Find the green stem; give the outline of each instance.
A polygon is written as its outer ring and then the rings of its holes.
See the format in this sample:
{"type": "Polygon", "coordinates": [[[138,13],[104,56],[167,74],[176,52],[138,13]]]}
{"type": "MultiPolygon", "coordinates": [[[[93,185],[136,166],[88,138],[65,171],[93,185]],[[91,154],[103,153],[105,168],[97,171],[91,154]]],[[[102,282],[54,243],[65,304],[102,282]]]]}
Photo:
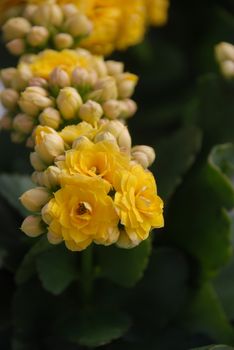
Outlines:
{"type": "Polygon", "coordinates": [[[89,247],[85,249],[82,253],[81,260],[81,276],[82,286],[84,301],[87,305],[89,303],[92,295],[93,283],[93,247],[91,244],[89,247]]]}

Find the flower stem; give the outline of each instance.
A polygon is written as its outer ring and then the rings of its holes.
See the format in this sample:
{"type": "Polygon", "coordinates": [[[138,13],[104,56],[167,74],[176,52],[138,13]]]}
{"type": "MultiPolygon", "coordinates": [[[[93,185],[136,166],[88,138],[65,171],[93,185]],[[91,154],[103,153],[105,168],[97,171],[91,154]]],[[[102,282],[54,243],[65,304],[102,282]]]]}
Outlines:
{"type": "Polygon", "coordinates": [[[93,265],[92,267],[93,261],[93,247],[91,244],[89,247],[85,249],[82,253],[81,260],[81,277],[82,287],[84,302],[85,304],[89,304],[92,295],[93,283],[93,265]]]}

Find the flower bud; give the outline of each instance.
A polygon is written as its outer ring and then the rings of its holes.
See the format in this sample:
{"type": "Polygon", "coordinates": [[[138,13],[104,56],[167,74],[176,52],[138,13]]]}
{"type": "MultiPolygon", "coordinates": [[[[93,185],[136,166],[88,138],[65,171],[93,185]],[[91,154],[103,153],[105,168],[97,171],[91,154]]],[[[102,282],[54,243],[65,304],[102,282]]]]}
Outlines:
{"type": "Polygon", "coordinates": [[[77,117],[78,111],[82,104],[82,100],[81,97],[78,92],[74,88],[70,87],[66,87],[61,90],[60,90],[59,94],[57,98],[57,104],[60,111],[64,119],[67,120],[73,119],[77,117]]]}
{"type": "Polygon", "coordinates": [[[94,124],[101,118],[103,114],[103,110],[100,104],[94,101],[90,100],[89,100],[79,108],[79,116],[82,120],[87,122],[91,124],[94,124]]]}
{"type": "Polygon", "coordinates": [[[1,72],[1,79],[3,83],[6,87],[10,87],[11,85],[11,83],[14,78],[16,74],[17,70],[16,68],[5,68],[7,69],[2,69],[1,72]]]}
{"type": "Polygon", "coordinates": [[[63,238],[62,238],[54,233],[53,234],[50,230],[47,234],[47,238],[50,243],[54,245],[60,244],[63,240],[63,238]]]}
{"type": "Polygon", "coordinates": [[[31,154],[30,152],[30,162],[33,167],[35,170],[40,172],[41,171],[45,170],[47,167],[48,166],[44,163],[36,152],[32,152],[31,154]]]}
{"type": "Polygon", "coordinates": [[[21,91],[25,89],[28,85],[29,80],[32,78],[32,73],[30,69],[27,64],[23,63],[20,63],[20,64],[13,79],[11,83],[11,87],[16,90],[19,91],[21,91]]]}
{"type": "Polygon", "coordinates": [[[110,60],[106,61],[106,64],[108,75],[115,76],[120,74],[123,73],[124,69],[124,64],[121,62],[114,61],[110,60]]]}
{"type": "Polygon", "coordinates": [[[45,45],[49,37],[49,33],[47,29],[45,27],[39,26],[33,26],[27,35],[27,42],[28,42],[30,46],[34,47],[43,46],[45,45]]]}
{"type": "Polygon", "coordinates": [[[42,87],[40,88],[47,89],[48,87],[48,82],[43,78],[38,77],[34,77],[30,79],[28,85],[34,87],[32,86],[38,87],[42,87]]]}
{"type": "Polygon", "coordinates": [[[108,132],[103,132],[99,133],[95,136],[94,141],[96,143],[103,141],[109,141],[113,143],[116,143],[117,145],[117,141],[115,137],[112,133],[108,132]]]}
{"type": "Polygon", "coordinates": [[[63,19],[63,14],[61,8],[57,4],[45,3],[38,6],[33,15],[33,21],[36,25],[48,27],[48,28],[52,26],[59,27],[62,25],[63,19]]]}
{"type": "Polygon", "coordinates": [[[234,45],[224,42],[222,42],[217,45],[216,45],[215,49],[215,53],[216,59],[218,62],[227,61],[234,61],[234,45]]]}
{"type": "Polygon", "coordinates": [[[122,110],[121,101],[115,100],[109,100],[103,103],[105,104],[102,105],[104,113],[106,118],[111,119],[117,119],[121,114],[122,110]]]}
{"type": "Polygon", "coordinates": [[[23,13],[23,17],[30,21],[30,23],[33,19],[33,16],[36,9],[37,9],[37,5],[31,4],[30,4],[26,5],[26,6],[23,13]]]}
{"type": "Polygon", "coordinates": [[[220,68],[223,75],[228,79],[230,79],[234,77],[234,61],[223,61],[221,64],[220,68]]]}
{"type": "Polygon", "coordinates": [[[66,4],[62,6],[62,10],[65,17],[68,18],[75,14],[79,13],[78,12],[77,6],[73,5],[75,4],[70,3],[68,4],[66,4]]]}
{"type": "Polygon", "coordinates": [[[116,77],[117,79],[118,94],[119,98],[123,98],[122,99],[131,97],[134,92],[138,79],[139,78],[135,75],[130,73],[124,73],[120,74],[116,77]]]}
{"type": "Polygon", "coordinates": [[[134,146],[131,151],[132,158],[138,163],[142,165],[145,168],[147,168],[152,165],[155,159],[155,152],[153,148],[148,146],[142,145],[138,145],[140,146],[134,146]]]}
{"type": "Polygon", "coordinates": [[[10,18],[4,25],[2,29],[3,31],[4,38],[6,41],[10,41],[14,39],[22,38],[30,31],[31,27],[31,25],[28,20],[22,17],[13,17],[15,18],[10,18]]]}
{"type": "Polygon", "coordinates": [[[13,121],[13,127],[15,130],[20,132],[24,134],[28,134],[32,132],[34,125],[34,120],[29,116],[25,114],[17,114],[13,121]]]}
{"type": "Polygon", "coordinates": [[[92,61],[93,67],[95,70],[99,78],[101,78],[107,76],[107,67],[104,60],[101,56],[93,56],[92,61]]]}
{"type": "Polygon", "coordinates": [[[53,103],[51,99],[47,97],[47,91],[40,87],[34,87],[29,87],[22,93],[19,101],[19,105],[22,111],[29,115],[34,117],[38,115],[42,109],[49,107],[53,105],[53,103]]]}
{"type": "Polygon", "coordinates": [[[45,163],[50,164],[54,161],[55,158],[64,152],[64,141],[56,131],[49,127],[43,126],[39,126],[36,128],[35,135],[35,150],[38,154],[39,156],[45,163]]]}
{"type": "Polygon", "coordinates": [[[20,55],[22,55],[25,51],[25,41],[22,39],[14,39],[9,42],[8,42],[6,46],[10,53],[17,56],[20,55]]]}
{"type": "Polygon", "coordinates": [[[119,121],[115,120],[107,123],[103,125],[103,131],[108,131],[115,136],[115,137],[120,148],[124,149],[128,152],[131,148],[131,137],[126,126],[125,126],[119,121]]]}
{"type": "Polygon", "coordinates": [[[89,71],[83,68],[78,67],[74,69],[72,73],[71,82],[74,87],[78,89],[80,88],[84,89],[92,87],[96,82],[97,78],[97,75],[95,71],[89,71]]]}
{"type": "Polygon", "coordinates": [[[22,224],[21,229],[27,236],[32,237],[37,237],[46,232],[46,228],[41,218],[41,216],[32,215],[27,217],[26,218],[22,224]]]}
{"type": "Polygon", "coordinates": [[[48,203],[42,208],[41,212],[42,218],[45,223],[49,225],[50,225],[51,221],[52,223],[52,218],[49,211],[48,204],[48,203]]]}
{"type": "Polygon", "coordinates": [[[54,108],[50,107],[47,107],[39,116],[39,120],[41,125],[48,126],[56,130],[58,129],[62,121],[59,111],[54,108]]]}
{"type": "Polygon", "coordinates": [[[80,144],[85,143],[83,142],[90,143],[90,140],[85,136],[81,136],[79,137],[73,141],[72,146],[73,149],[75,149],[79,148],[80,144]]]}
{"type": "Polygon", "coordinates": [[[16,132],[12,132],[10,136],[11,136],[11,141],[14,143],[19,144],[17,143],[22,143],[25,139],[25,134],[21,133],[22,132],[14,131],[16,132]]]}
{"type": "Polygon", "coordinates": [[[29,190],[24,193],[20,198],[20,200],[24,207],[28,210],[34,212],[39,212],[46,203],[50,200],[51,196],[51,194],[46,188],[42,187],[36,187],[34,188],[29,190]]]}
{"type": "Polygon", "coordinates": [[[106,77],[98,80],[98,81],[95,85],[95,90],[89,94],[89,98],[91,99],[95,99],[92,97],[95,97],[95,92],[99,92],[99,95],[96,95],[96,99],[101,101],[104,102],[111,99],[116,99],[117,97],[117,88],[115,79],[112,77],[106,77]]]}
{"type": "Polygon", "coordinates": [[[64,26],[65,26],[66,31],[74,37],[85,36],[87,35],[91,32],[92,28],[92,24],[89,20],[84,14],[77,12],[69,17],[66,21],[64,26]]]}
{"type": "Polygon", "coordinates": [[[0,119],[0,129],[6,130],[10,130],[12,127],[12,117],[8,114],[4,114],[0,119]]]}
{"type": "Polygon", "coordinates": [[[58,94],[60,89],[70,86],[70,78],[67,72],[64,70],[58,67],[56,67],[52,72],[49,77],[49,83],[50,87],[55,94],[56,95],[58,94]]]}
{"type": "Polygon", "coordinates": [[[125,230],[120,230],[120,235],[118,241],[117,240],[116,245],[120,248],[127,249],[131,249],[139,245],[142,241],[137,235],[133,238],[135,239],[130,239],[129,235],[127,234],[125,230]]]}
{"type": "Polygon", "coordinates": [[[54,40],[54,44],[56,48],[56,49],[61,50],[71,48],[74,44],[74,40],[72,36],[70,34],[66,33],[59,33],[55,35],[54,40]]]}
{"type": "Polygon", "coordinates": [[[42,186],[46,187],[50,189],[53,189],[59,186],[60,184],[60,175],[61,171],[58,167],[54,166],[49,166],[44,172],[40,172],[36,171],[32,174],[32,178],[33,182],[40,186],[42,186]]]}
{"type": "Polygon", "coordinates": [[[134,100],[129,99],[125,99],[125,100],[120,101],[121,108],[121,112],[120,117],[123,118],[129,118],[133,116],[136,113],[137,109],[137,105],[134,100]]]}
{"type": "Polygon", "coordinates": [[[4,107],[11,111],[15,110],[17,108],[17,104],[19,97],[19,96],[18,92],[12,89],[6,89],[1,92],[1,101],[4,107]]]}

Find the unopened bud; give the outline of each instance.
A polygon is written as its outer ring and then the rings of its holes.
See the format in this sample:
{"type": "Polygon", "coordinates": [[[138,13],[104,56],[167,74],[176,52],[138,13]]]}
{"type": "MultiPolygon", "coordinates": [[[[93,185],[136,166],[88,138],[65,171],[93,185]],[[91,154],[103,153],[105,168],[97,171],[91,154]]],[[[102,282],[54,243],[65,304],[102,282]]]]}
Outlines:
{"type": "Polygon", "coordinates": [[[40,186],[42,186],[46,187],[50,189],[54,189],[59,186],[60,182],[60,175],[61,171],[58,167],[54,166],[50,166],[43,172],[39,172],[37,171],[32,174],[32,178],[33,182],[40,186]]]}
{"type": "Polygon", "coordinates": [[[125,100],[120,101],[121,108],[121,112],[120,117],[125,119],[128,118],[132,117],[136,112],[137,110],[137,105],[134,100],[129,99],[125,99],[125,100]]]}
{"type": "Polygon", "coordinates": [[[12,127],[12,117],[8,114],[3,115],[0,119],[0,129],[6,130],[10,130],[12,127]]]}
{"type": "Polygon", "coordinates": [[[94,124],[101,118],[103,114],[103,110],[100,104],[94,101],[90,100],[89,100],[79,108],[79,116],[82,120],[87,122],[91,124],[94,124]]]}
{"type": "Polygon", "coordinates": [[[63,240],[64,239],[60,236],[50,231],[47,234],[47,238],[50,243],[54,245],[60,244],[63,240]]]}
{"type": "Polygon", "coordinates": [[[36,128],[35,135],[35,150],[38,154],[39,156],[45,163],[50,164],[53,162],[55,158],[64,152],[64,141],[56,131],[49,127],[43,126],[39,126],[36,128]]]}
{"type": "Polygon", "coordinates": [[[4,25],[2,29],[3,31],[4,38],[6,41],[10,41],[14,39],[22,38],[30,31],[31,27],[31,25],[28,20],[22,17],[15,17],[10,19],[9,19],[4,25]]]}
{"type": "Polygon", "coordinates": [[[46,80],[43,78],[38,77],[34,77],[30,79],[28,85],[31,86],[40,87],[44,89],[47,89],[48,88],[48,84],[47,80],[46,80]]]}
{"type": "Polygon", "coordinates": [[[79,13],[78,12],[77,6],[73,5],[75,4],[70,3],[68,4],[66,4],[62,6],[62,10],[65,17],[68,18],[75,14],[79,13]]]}
{"type": "Polygon", "coordinates": [[[28,210],[34,212],[39,212],[45,204],[49,201],[51,197],[51,193],[44,187],[36,187],[25,192],[20,198],[20,200],[24,207],[28,210]]]}
{"type": "Polygon", "coordinates": [[[27,19],[31,22],[33,20],[33,16],[36,9],[37,9],[37,5],[31,4],[30,4],[26,5],[26,6],[23,13],[23,17],[27,19]]]}
{"type": "Polygon", "coordinates": [[[82,99],[78,92],[74,88],[70,87],[66,87],[61,90],[60,90],[59,94],[57,98],[57,104],[60,111],[64,119],[67,120],[73,119],[77,117],[78,113],[79,110],[82,104],[82,99]]]}
{"type": "Polygon", "coordinates": [[[11,86],[14,89],[18,91],[21,91],[25,89],[28,85],[29,80],[32,78],[32,73],[30,69],[27,64],[23,63],[21,65],[21,62],[12,81],[11,86]]]}
{"type": "Polygon", "coordinates": [[[65,25],[66,31],[72,35],[74,37],[85,36],[89,34],[91,32],[92,28],[92,24],[89,20],[84,14],[80,13],[76,13],[72,15],[66,20],[65,25]]]}
{"type": "Polygon", "coordinates": [[[112,133],[108,132],[102,132],[98,134],[97,134],[94,139],[94,142],[97,143],[103,141],[109,141],[116,144],[117,142],[116,138],[115,137],[112,133]]]}
{"type": "Polygon", "coordinates": [[[49,83],[50,87],[55,94],[56,95],[58,94],[60,89],[70,86],[70,78],[67,72],[64,70],[58,67],[56,67],[52,72],[50,75],[49,79],[49,83]]]}
{"type": "Polygon", "coordinates": [[[17,69],[15,68],[5,68],[7,69],[2,69],[1,72],[1,79],[3,83],[6,87],[10,87],[13,79],[14,79],[15,75],[16,75],[17,69]]]}
{"type": "Polygon", "coordinates": [[[111,119],[116,119],[121,115],[122,109],[120,101],[116,100],[109,100],[103,103],[105,104],[102,105],[104,113],[106,118],[111,119]]]}
{"type": "Polygon", "coordinates": [[[152,165],[155,159],[155,152],[153,148],[149,146],[141,145],[137,146],[134,146],[131,151],[131,153],[133,160],[134,160],[140,164],[145,168],[147,168],[152,165]]]}
{"type": "Polygon", "coordinates": [[[13,127],[15,130],[20,132],[24,134],[28,134],[32,132],[34,125],[34,120],[29,116],[25,114],[17,114],[13,121],[13,127]]]}
{"type": "Polygon", "coordinates": [[[48,126],[56,130],[58,129],[62,121],[59,111],[54,108],[50,107],[48,108],[46,108],[39,116],[39,120],[41,125],[48,126]]]}
{"type": "Polygon", "coordinates": [[[134,92],[136,85],[138,81],[138,77],[136,75],[129,73],[122,73],[117,76],[118,95],[122,99],[131,97],[134,92]]]}
{"type": "Polygon", "coordinates": [[[47,91],[40,87],[34,87],[36,86],[32,87],[29,87],[22,93],[19,101],[19,105],[22,111],[31,116],[37,116],[40,112],[42,110],[53,105],[53,103],[51,99],[47,97],[47,91]]]}
{"type": "Polygon", "coordinates": [[[43,46],[45,45],[49,37],[49,33],[47,29],[45,27],[39,26],[33,26],[27,35],[27,42],[28,42],[30,46],[34,47],[43,46]]]}
{"type": "Polygon", "coordinates": [[[86,143],[90,143],[90,140],[85,136],[81,136],[77,138],[73,141],[72,146],[72,148],[75,149],[79,148],[80,144],[86,143]]]}
{"type": "Polygon", "coordinates": [[[229,61],[234,61],[234,45],[224,42],[222,42],[215,46],[215,55],[218,62],[229,61]]]}
{"type": "Polygon", "coordinates": [[[102,102],[104,102],[111,99],[116,99],[118,94],[117,92],[117,88],[115,79],[112,77],[106,77],[98,80],[98,81],[95,85],[95,90],[89,94],[89,98],[94,100],[95,96],[95,93],[100,93],[96,95],[97,102],[99,100],[102,102]]]}
{"type": "Polygon", "coordinates": [[[120,121],[114,120],[104,124],[104,128],[103,126],[104,131],[108,131],[114,135],[120,148],[125,149],[123,150],[129,151],[131,148],[131,137],[128,130],[126,126],[123,125],[120,121]]]}
{"type": "Polygon", "coordinates": [[[123,73],[124,69],[124,64],[122,62],[112,61],[114,60],[110,60],[106,61],[106,64],[108,75],[115,76],[120,74],[123,73]]]}
{"type": "Polygon", "coordinates": [[[49,204],[48,203],[42,208],[41,212],[42,218],[45,223],[49,225],[50,225],[50,222],[51,224],[53,218],[51,217],[49,208],[49,204]]]}
{"type": "Polygon", "coordinates": [[[59,33],[55,35],[54,40],[54,44],[56,48],[56,49],[61,50],[71,48],[74,44],[74,40],[72,36],[70,34],[66,33],[59,33]]]}
{"type": "Polygon", "coordinates": [[[30,162],[33,167],[35,170],[40,172],[46,169],[47,167],[47,166],[42,160],[36,152],[32,152],[31,154],[30,152],[30,162]]]}
{"type": "Polygon", "coordinates": [[[37,237],[41,235],[46,232],[46,228],[41,218],[41,216],[32,215],[27,217],[26,218],[22,224],[21,229],[27,236],[32,237],[37,237]]]}
{"type": "Polygon", "coordinates": [[[224,61],[220,64],[220,68],[223,75],[228,79],[234,78],[234,61],[224,61]]]}
{"type": "Polygon", "coordinates": [[[88,89],[93,86],[96,82],[97,78],[97,75],[95,71],[89,71],[83,68],[78,67],[73,70],[71,80],[72,85],[78,89],[80,88],[84,89],[88,89]]]}
{"type": "Polygon", "coordinates": [[[131,249],[139,245],[142,241],[136,234],[131,234],[131,237],[127,234],[125,230],[120,230],[120,235],[118,240],[116,243],[116,245],[120,248],[127,249],[131,249]]]}
{"type": "Polygon", "coordinates": [[[9,42],[8,42],[6,46],[10,53],[17,56],[20,55],[22,55],[25,51],[25,41],[22,39],[14,39],[9,42]]]}
{"type": "Polygon", "coordinates": [[[6,89],[1,92],[1,101],[4,107],[11,111],[15,110],[17,108],[18,98],[19,100],[19,95],[17,91],[12,89],[6,89]]]}
{"type": "Polygon", "coordinates": [[[33,15],[33,21],[36,25],[48,27],[54,26],[59,28],[62,24],[63,20],[63,14],[61,8],[56,4],[45,3],[38,6],[33,15]]]}
{"type": "Polygon", "coordinates": [[[11,140],[12,142],[17,144],[22,143],[25,139],[25,134],[21,133],[22,132],[14,131],[16,132],[12,132],[10,136],[11,136],[11,140]]]}
{"type": "Polygon", "coordinates": [[[107,76],[107,67],[103,58],[104,57],[98,56],[93,56],[92,63],[95,70],[99,78],[101,78],[107,76]]]}

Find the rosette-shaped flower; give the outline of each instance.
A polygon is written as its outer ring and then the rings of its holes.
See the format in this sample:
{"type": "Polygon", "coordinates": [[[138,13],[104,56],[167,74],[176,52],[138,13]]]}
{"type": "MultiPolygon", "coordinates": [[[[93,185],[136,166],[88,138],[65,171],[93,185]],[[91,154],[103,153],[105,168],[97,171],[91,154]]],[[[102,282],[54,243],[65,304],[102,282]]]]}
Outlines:
{"type": "Polygon", "coordinates": [[[9,111],[1,121],[1,126],[12,131],[12,139],[16,142],[27,140],[27,146],[33,146],[32,136],[37,125],[47,126],[56,130],[62,130],[66,124],[75,124],[79,121],[85,121],[95,128],[103,118],[123,120],[132,116],[137,111],[136,103],[130,98],[133,94],[138,79],[136,75],[122,71],[124,67],[121,62],[105,61],[102,57],[93,55],[84,49],[64,50],[60,52],[50,50],[46,50],[37,55],[27,55],[22,57],[16,69],[12,68],[4,69],[0,73],[6,88],[1,93],[1,102],[9,111]]]}
{"type": "Polygon", "coordinates": [[[169,0],[107,0],[39,0],[2,0],[0,5],[1,21],[5,23],[3,27],[3,32],[8,48],[13,54],[17,55],[34,50],[39,50],[46,45],[57,49],[74,48],[78,45],[98,54],[109,54],[116,49],[125,49],[142,41],[148,24],[161,25],[165,23],[167,19],[169,0]]]}

